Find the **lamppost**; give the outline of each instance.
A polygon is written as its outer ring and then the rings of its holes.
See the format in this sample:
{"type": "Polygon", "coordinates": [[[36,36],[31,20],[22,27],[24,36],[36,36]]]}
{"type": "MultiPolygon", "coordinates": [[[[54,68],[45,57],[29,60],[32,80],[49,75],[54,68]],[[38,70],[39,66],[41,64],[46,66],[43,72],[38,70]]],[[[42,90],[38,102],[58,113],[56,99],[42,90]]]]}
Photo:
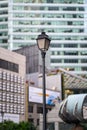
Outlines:
{"type": "Polygon", "coordinates": [[[50,43],[51,40],[50,40],[49,36],[44,33],[46,32],[43,32],[39,35],[38,36],[36,40],[37,40],[37,44],[39,49],[41,52],[42,58],[43,72],[43,130],[46,130],[46,92],[45,79],[45,59],[46,51],[48,50],[50,43]]]}
{"type": "Polygon", "coordinates": [[[1,106],[1,112],[2,122],[3,124],[3,119],[4,115],[3,108],[1,106]]]}

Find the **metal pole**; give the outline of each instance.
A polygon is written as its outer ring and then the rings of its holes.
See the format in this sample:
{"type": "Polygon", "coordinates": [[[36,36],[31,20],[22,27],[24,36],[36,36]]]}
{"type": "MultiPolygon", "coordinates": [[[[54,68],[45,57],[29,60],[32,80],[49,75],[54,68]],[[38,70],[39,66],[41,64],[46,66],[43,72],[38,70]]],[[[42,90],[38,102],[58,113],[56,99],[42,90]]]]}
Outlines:
{"type": "Polygon", "coordinates": [[[45,79],[45,58],[46,52],[43,51],[41,52],[42,56],[42,60],[43,64],[42,62],[43,70],[43,130],[46,130],[46,92],[45,79]]]}
{"type": "Polygon", "coordinates": [[[4,113],[5,112],[1,111],[2,121],[2,130],[4,130],[3,126],[4,122],[3,117],[4,117],[4,113]]]}
{"type": "Polygon", "coordinates": [[[3,110],[1,113],[2,119],[2,124],[4,121],[3,120],[4,114],[3,110]]]}

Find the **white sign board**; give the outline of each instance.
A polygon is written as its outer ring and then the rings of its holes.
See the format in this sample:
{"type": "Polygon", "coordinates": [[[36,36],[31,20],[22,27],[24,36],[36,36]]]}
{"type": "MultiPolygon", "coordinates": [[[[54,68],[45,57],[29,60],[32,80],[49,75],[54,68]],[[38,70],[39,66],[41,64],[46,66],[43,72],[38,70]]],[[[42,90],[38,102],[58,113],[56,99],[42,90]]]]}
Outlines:
{"type": "MultiPolygon", "coordinates": [[[[42,88],[37,88],[29,86],[29,102],[43,103],[43,92],[42,88]]],[[[46,90],[46,104],[51,105],[53,105],[56,99],[60,98],[60,92],[53,91],[49,90],[46,90]]]]}
{"type": "Polygon", "coordinates": [[[17,114],[12,114],[4,113],[3,117],[3,121],[2,119],[1,112],[0,115],[0,122],[4,121],[5,120],[10,120],[16,123],[19,123],[19,115],[17,114]]]}

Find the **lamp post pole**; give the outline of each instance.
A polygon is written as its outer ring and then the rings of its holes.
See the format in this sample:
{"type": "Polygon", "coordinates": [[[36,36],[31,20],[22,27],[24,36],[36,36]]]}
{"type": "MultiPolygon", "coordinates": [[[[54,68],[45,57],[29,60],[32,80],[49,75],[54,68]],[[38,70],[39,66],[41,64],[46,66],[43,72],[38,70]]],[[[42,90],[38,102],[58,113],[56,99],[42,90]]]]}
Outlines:
{"type": "Polygon", "coordinates": [[[3,107],[1,105],[1,112],[2,122],[3,124],[3,120],[4,114],[3,107]]]}
{"type": "Polygon", "coordinates": [[[45,59],[46,51],[48,50],[50,43],[50,38],[48,37],[49,36],[44,33],[46,32],[42,32],[42,34],[38,36],[39,37],[35,40],[37,40],[37,44],[40,51],[41,51],[42,59],[43,73],[42,71],[43,75],[43,130],[44,130],[48,129],[46,127],[46,92],[45,79],[45,59]]]}
{"type": "Polygon", "coordinates": [[[3,127],[4,119],[3,121],[4,114],[3,107],[1,107],[1,111],[2,123],[2,130],[4,129],[3,127]]]}
{"type": "Polygon", "coordinates": [[[2,111],[1,110],[2,122],[3,123],[4,112],[2,111]]]}
{"type": "Polygon", "coordinates": [[[42,51],[41,53],[42,57],[43,67],[43,130],[46,130],[46,92],[45,79],[45,57],[46,53],[42,51]]]}

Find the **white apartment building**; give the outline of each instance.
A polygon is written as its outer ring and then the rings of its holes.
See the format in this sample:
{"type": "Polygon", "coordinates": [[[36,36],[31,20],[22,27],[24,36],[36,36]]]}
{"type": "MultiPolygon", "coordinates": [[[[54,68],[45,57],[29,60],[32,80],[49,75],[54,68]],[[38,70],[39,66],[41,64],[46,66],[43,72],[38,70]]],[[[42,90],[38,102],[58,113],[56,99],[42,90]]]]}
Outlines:
{"type": "Polygon", "coordinates": [[[0,122],[4,120],[11,120],[18,123],[18,122],[27,120],[27,108],[25,107],[27,103],[26,92],[25,82],[26,66],[26,60],[25,56],[23,56],[14,52],[12,52],[6,49],[0,47],[0,122]]]}
{"type": "Polygon", "coordinates": [[[19,48],[23,46],[36,44],[36,39],[39,34],[44,30],[51,39],[51,43],[49,51],[50,57],[50,62],[49,67],[56,68],[60,67],[68,69],[75,72],[77,74],[83,74],[81,75],[87,74],[87,0],[0,0],[0,46],[3,47],[13,50],[19,48]]]}

